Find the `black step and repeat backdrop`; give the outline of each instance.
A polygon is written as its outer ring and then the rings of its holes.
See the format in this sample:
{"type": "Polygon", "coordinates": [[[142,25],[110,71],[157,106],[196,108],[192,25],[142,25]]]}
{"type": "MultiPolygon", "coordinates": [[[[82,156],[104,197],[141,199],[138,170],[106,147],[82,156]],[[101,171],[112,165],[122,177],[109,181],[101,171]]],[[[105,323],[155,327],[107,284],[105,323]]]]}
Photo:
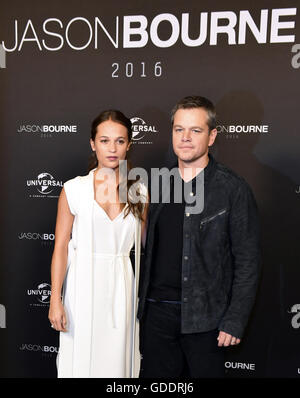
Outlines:
{"type": "Polygon", "coordinates": [[[0,2],[0,166],[2,193],[1,200],[0,325],[0,377],[56,377],[55,358],[58,351],[58,334],[49,328],[50,263],[54,245],[57,199],[64,182],[74,176],[86,174],[90,152],[89,139],[91,120],[104,108],[118,108],[133,120],[134,133],[131,157],[133,165],[146,168],[166,166],[173,158],[170,137],[170,110],[178,100],[187,95],[200,95],[208,97],[216,104],[218,113],[218,137],[212,151],[216,158],[244,177],[252,187],[258,202],[262,226],[263,269],[257,299],[246,334],[240,346],[228,349],[225,365],[227,378],[300,377],[300,272],[299,268],[300,182],[299,136],[300,54],[300,9],[298,1],[201,1],[132,1],[114,0],[108,1],[18,1],[0,2]]]}

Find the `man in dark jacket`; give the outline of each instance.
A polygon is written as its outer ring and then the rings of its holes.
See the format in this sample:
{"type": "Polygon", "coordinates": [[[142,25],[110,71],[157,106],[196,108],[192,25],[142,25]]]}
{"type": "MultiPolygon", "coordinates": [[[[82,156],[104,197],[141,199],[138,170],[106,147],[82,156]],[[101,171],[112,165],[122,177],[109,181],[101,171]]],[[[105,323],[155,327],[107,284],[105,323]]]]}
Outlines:
{"type": "Polygon", "coordinates": [[[172,132],[173,148],[179,162],[174,166],[170,186],[169,204],[164,198],[164,185],[158,203],[153,203],[153,196],[149,207],[145,261],[141,273],[138,315],[141,327],[141,377],[178,377],[184,375],[195,377],[224,377],[224,347],[240,343],[256,294],[259,270],[259,235],[257,206],[251,190],[245,180],[217,161],[208,152],[217,135],[215,108],[209,100],[203,97],[186,97],[174,107],[172,114],[172,132]],[[203,203],[194,210],[189,200],[201,198],[203,203]],[[178,190],[178,181],[180,181],[183,200],[174,199],[178,190]]]}

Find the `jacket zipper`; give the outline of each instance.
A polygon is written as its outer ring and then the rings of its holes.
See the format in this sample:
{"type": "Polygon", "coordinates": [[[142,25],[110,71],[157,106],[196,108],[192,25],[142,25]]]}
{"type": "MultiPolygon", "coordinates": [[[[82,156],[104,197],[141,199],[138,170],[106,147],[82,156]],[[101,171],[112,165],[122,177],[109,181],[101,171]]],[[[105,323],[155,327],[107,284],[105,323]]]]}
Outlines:
{"type": "Polygon", "coordinates": [[[200,227],[204,224],[223,214],[228,210],[226,209],[224,209],[222,210],[213,216],[207,218],[201,221],[200,226],[200,227]]]}

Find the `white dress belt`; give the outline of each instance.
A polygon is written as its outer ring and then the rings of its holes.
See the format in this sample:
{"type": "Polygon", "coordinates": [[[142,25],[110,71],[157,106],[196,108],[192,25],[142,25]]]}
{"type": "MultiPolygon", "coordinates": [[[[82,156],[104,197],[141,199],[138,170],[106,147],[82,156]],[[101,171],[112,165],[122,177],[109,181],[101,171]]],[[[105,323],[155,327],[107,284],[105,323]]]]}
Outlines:
{"type": "MultiPolygon", "coordinates": [[[[118,287],[121,282],[121,275],[117,272],[116,265],[116,261],[113,261],[119,258],[130,258],[129,254],[120,253],[116,254],[96,252],[92,254],[95,257],[102,257],[100,258],[107,257],[112,259],[113,273],[114,277],[112,289],[112,313],[113,329],[118,327],[117,319],[118,307],[118,287]]],[[[127,297],[128,288],[129,290],[128,283],[128,279],[127,268],[125,265],[124,270],[124,277],[126,300],[126,324],[127,326],[128,307],[129,299],[131,298],[127,297]]]]}

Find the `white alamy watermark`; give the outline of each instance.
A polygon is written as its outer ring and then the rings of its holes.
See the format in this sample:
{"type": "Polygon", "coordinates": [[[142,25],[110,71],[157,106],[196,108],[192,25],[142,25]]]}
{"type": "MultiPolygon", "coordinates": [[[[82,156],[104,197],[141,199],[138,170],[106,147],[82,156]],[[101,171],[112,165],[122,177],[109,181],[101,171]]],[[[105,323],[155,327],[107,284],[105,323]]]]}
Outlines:
{"type": "Polygon", "coordinates": [[[4,305],[0,304],[0,328],[6,328],[6,310],[4,305]]]}
{"type": "Polygon", "coordinates": [[[294,314],[291,321],[291,324],[294,329],[299,329],[300,327],[300,304],[294,304],[288,312],[294,314]]]}
{"type": "MultiPolygon", "coordinates": [[[[155,203],[186,203],[185,211],[191,214],[198,214],[202,212],[204,207],[204,174],[203,169],[199,168],[194,169],[190,168],[185,168],[181,174],[180,170],[176,167],[171,169],[165,168],[160,169],[156,168],[151,168],[151,188],[149,191],[149,183],[148,172],[143,168],[138,167],[128,170],[126,159],[119,161],[118,175],[119,187],[119,202],[126,203],[128,197],[132,203],[136,203],[140,202],[144,203],[148,202],[155,203]],[[128,180],[134,181],[130,187],[128,192],[128,180]]],[[[99,203],[116,203],[117,200],[115,188],[117,180],[117,174],[114,169],[104,167],[97,170],[96,178],[99,182],[96,192],[96,198],[99,203]]]]}
{"type": "Polygon", "coordinates": [[[0,44],[0,68],[4,69],[5,67],[6,69],[6,52],[2,44],[0,44]]]}

